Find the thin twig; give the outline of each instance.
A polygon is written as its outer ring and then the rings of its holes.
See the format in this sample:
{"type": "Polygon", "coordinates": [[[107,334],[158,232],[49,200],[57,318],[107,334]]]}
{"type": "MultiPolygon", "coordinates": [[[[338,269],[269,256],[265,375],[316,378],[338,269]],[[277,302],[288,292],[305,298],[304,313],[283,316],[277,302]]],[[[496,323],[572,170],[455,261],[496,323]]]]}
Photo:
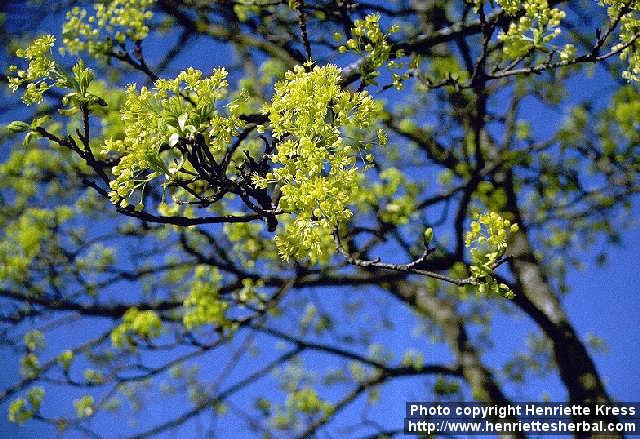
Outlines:
{"type": "Polygon", "coordinates": [[[474,278],[458,279],[427,270],[415,267],[424,262],[425,254],[417,260],[407,264],[394,264],[382,262],[379,257],[373,260],[362,260],[352,255],[344,249],[341,243],[338,231],[334,231],[334,236],[338,252],[343,255],[350,264],[363,268],[373,268],[418,274],[447,282],[458,286],[473,285],[478,285],[478,280],[474,278]]]}
{"type": "Polygon", "coordinates": [[[312,59],[311,47],[308,36],[306,22],[306,15],[304,9],[305,7],[304,0],[296,0],[296,7],[298,11],[299,15],[299,24],[301,32],[302,39],[307,57],[307,61],[312,59]]]}

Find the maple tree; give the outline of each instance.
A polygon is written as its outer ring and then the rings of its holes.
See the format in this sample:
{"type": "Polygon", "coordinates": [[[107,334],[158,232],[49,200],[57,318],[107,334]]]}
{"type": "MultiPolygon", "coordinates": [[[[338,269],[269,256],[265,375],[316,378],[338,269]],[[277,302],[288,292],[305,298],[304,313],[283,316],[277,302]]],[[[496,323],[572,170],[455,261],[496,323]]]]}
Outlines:
{"type": "MultiPolygon", "coordinates": [[[[4,341],[18,347],[21,378],[0,392],[1,401],[10,401],[8,419],[19,424],[40,421],[61,430],[101,436],[91,420],[119,416],[115,410],[153,410],[153,393],[188,396],[181,414],[143,424],[133,438],[157,434],[185,425],[215,409],[215,418],[241,412],[251,429],[267,437],[284,432],[307,438],[332,424],[366,393],[373,405],[381,390],[404,378],[432,384],[431,397],[473,398],[488,403],[508,403],[503,381],[522,383],[531,370],[558,374],[572,403],[612,401],[589,353],[562,307],[568,265],[581,260],[578,249],[605,238],[614,243],[621,240],[622,212],[629,212],[638,189],[638,97],[640,4],[609,0],[586,9],[572,1],[532,0],[388,2],[246,0],[210,2],[182,0],[108,0],[94,3],[68,2],[58,30],[34,27],[8,56],[7,85],[22,101],[2,136],[11,149],[0,165],[0,292],[4,341]],[[539,328],[526,353],[514,356],[500,371],[485,362],[476,327],[491,333],[490,316],[505,309],[528,316],[539,328]],[[378,333],[405,331],[399,321],[426,328],[453,353],[452,362],[430,362],[421,348],[430,342],[424,335],[404,352],[382,342],[378,333]],[[570,81],[585,81],[592,69],[612,86],[606,104],[573,98],[564,91],[570,81]],[[232,51],[228,64],[197,69],[179,55],[189,49],[232,51]],[[65,406],[46,406],[51,388],[81,389],[65,406]],[[402,312],[370,322],[374,299],[402,312]],[[543,129],[536,126],[544,109],[568,109],[543,129]],[[253,402],[248,415],[233,402],[236,393],[249,392],[253,402]],[[269,396],[254,382],[275,375],[279,384],[269,396]],[[162,39],[175,41],[174,47],[154,47],[162,39]],[[313,355],[323,355],[328,363],[314,364],[313,355]],[[216,363],[215,381],[206,367],[216,363]],[[66,339],[79,324],[85,330],[66,339]],[[244,377],[233,376],[241,362],[244,377]],[[146,58],[152,46],[154,63],[146,58]]],[[[388,430],[367,424],[374,437],[390,437],[402,431],[388,430]]],[[[18,12],[8,5],[6,24],[18,12]]]]}

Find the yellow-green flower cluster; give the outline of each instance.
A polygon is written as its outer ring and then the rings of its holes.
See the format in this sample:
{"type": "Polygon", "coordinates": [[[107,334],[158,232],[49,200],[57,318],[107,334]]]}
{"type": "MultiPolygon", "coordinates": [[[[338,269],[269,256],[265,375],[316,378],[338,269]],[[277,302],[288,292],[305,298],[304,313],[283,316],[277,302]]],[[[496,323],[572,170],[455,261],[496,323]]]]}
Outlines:
{"type": "Polygon", "coordinates": [[[59,365],[60,365],[65,373],[69,371],[72,362],[74,357],[73,351],[69,350],[63,350],[57,357],[57,361],[59,365]]]}
{"type": "Polygon", "coordinates": [[[309,387],[305,387],[294,392],[288,395],[286,402],[286,406],[295,413],[300,413],[308,415],[320,414],[327,415],[333,410],[332,404],[322,400],[320,398],[315,390],[309,387]]]}
{"type": "Polygon", "coordinates": [[[518,226],[494,212],[486,214],[475,214],[470,229],[467,233],[465,239],[466,246],[470,248],[472,266],[470,268],[472,276],[479,282],[478,289],[480,294],[492,296],[500,295],[509,298],[513,297],[513,293],[506,284],[497,282],[493,276],[493,272],[500,260],[505,254],[511,234],[518,232],[518,226]]]}
{"type": "Polygon", "coordinates": [[[612,50],[618,50],[624,47],[620,53],[620,58],[627,61],[629,65],[628,69],[622,73],[623,77],[630,81],[636,81],[640,80],[640,54],[637,49],[637,36],[640,32],[640,4],[636,1],[631,2],[620,0],[604,0],[600,3],[608,7],[607,13],[612,20],[616,19],[625,8],[628,11],[621,17],[620,24],[619,44],[613,47],[612,50]]]}
{"type": "MultiPolygon", "coordinates": [[[[227,72],[223,69],[215,69],[211,76],[204,77],[200,70],[190,68],[180,73],[175,79],[160,79],[155,82],[153,89],[143,87],[138,91],[134,83],[127,88],[120,114],[125,128],[123,139],[105,141],[105,149],[118,152],[123,156],[112,170],[116,178],[110,185],[112,190],[110,196],[113,202],[125,207],[129,204],[127,197],[131,197],[136,189],[141,188],[149,181],[164,174],[167,182],[180,175],[180,169],[185,161],[183,157],[170,156],[164,162],[160,152],[161,145],[174,146],[182,139],[192,139],[197,134],[202,135],[207,146],[214,155],[223,153],[234,135],[243,124],[239,117],[240,102],[247,97],[243,93],[226,105],[228,116],[221,114],[216,107],[219,101],[227,96],[227,72]],[[142,175],[147,169],[153,172],[142,175]]],[[[140,202],[136,208],[143,208],[140,202]]]]}
{"type": "Polygon", "coordinates": [[[8,418],[10,422],[13,422],[21,425],[33,417],[34,414],[38,412],[45,395],[45,390],[41,387],[38,386],[31,388],[27,394],[27,399],[19,398],[13,401],[10,405],[8,411],[8,418]]]}
{"type": "Polygon", "coordinates": [[[118,347],[134,346],[134,335],[146,339],[152,339],[160,336],[162,329],[162,323],[157,313],[151,310],[141,311],[134,307],[127,310],[123,317],[122,322],[111,332],[111,339],[113,346],[118,347]]]}
{"type": "Polygon", "coordinates": [[[94,5],[94,14],[89,16],[88,10],[76,6],[67,12],[66,21],[63,26],[63,41],[65,48],[61,51],[75,54],[86,49],[91,55],[104,56],[110,53],[114,44],[124,44],[126,40],[137,41],[143,40],[148,35],[149,29],[146,23],[152,16],[151,8],[155,0],[113,0],[107,3],[97,1],[94,5]]]}
{"type": "Polygon", "coordinates": [[[33,417],[33,413],[27,406],[27,401],[23,398],[20,398],[13,400],[8,409],[8,417],[9,421],[22,425],[33,417]]]}
{"type": "Polygon", "coordinates": [[[275,238],[276,245],[281,256],[286,260],[293,258],[300,260],[308,259],[311,263],[328,264],[331,255],[335,252],[335,242],[332,233],[336,226],[324,218],[307,219],[303,216],[290,220],[281,221],[284,225],[284,231],[280,232],[275,238]]]}
{"type": "Polygon", "coordinates": [[[221,277],[218,271],[214,268],[203,266],[197,266],[194,272],[194,278],[189,296],[184,300],[183,305],[185,312],[183,318],[183,324],[188,329],[208,324],[211,324],[217,327],[226,327],[229,323],[226,314],[229,304],[219,298],[218,294],[221,277]]]}
{"type": "Polygon", "coordinates": [[[105,383],[106,379],[103,373],[90,368],[84,370],[83,374],[85,381],[86,382],[92,384],[100,384],[105,383]]]}
{"type": "Polygon", "coordinates": [[[566,62],[570,62],[574,60],[576,56],[576,49],[574,45],[569,43],[570,44],[566,44],[560,52],[560,57],[561,61],[566,62]]]}
{"type": "MultiPolygon", "coordinates": [[[[61,68],[52,57],[51,50],[55,42],[55,38],[49,34],[35,39],[26,49],[21,49],[17,51],[16,55],[29,61],[27,70],[19,70],[17,66],[10,66],[8,80],[10,89],[14,92],[22,85],[26,86],[22,99],[25,104],[41,103],[45,92],[54,86],[72,90],[62,97],[62,103],[70,108],[58,109],[61,114],[68,116],[77,113],[82,105],[95,106],[93,105],[106,106],[106,102],[101,98],[88,92],[88,89],[94,78],[93,71],[85,66],[84,62],[80,59],[72,68],[72,75],[70,75],[61,68]]],[[[25,143],[35,134],[31,130],[39,125],[38,121],[43,121],[46,116],[35,119],[31,126],[23,122],[17,121],[10,124],[8,128],[15,133],[28,131],[25,143]]]]}
{"type": "MultiPolygon", "coordinates": [[[[371,14],[362,19],[355,20],[353,29],[352,30],[353,38],[348,39],[345,44],[338,48],[340,53],[344,53],[348,51],[352,51],[360,55],[364,58],[363,62],[360,67],[362,79],[367,84],[375,84],[375,78],[380,74],[378,69],[387,63],[388,69],[400,69],[404,67],[404,63],[393,61],[389,61],[391,54],[392,46],[387,36],[398,31],[398,27],[394,25],[390,27],[386,35],[380,28],[380,15],[375,14],[371,14]]],[[[393,85],[398,89],[402,89],[402,81],[408,79],[408,74],[403,74],[393,73],[393,85]]],[[[394,55],[398,58],[404,56],[403,50],[399,50],[394,55]]],[[[336,37],[340,38],[339,33],[336,37]]]]}
{"type": "MultiPolygon", "coordinates": [[[[359,19],[355,21],[352,31],[354,38],[349,39],[344,46],[339,47],[339,51],[343,53],[348,50],[352,50],[358,53],[364,50],[368,53],[368,58],[372,64],[378,67],[382,66],[388,59],[391,51],[391,45],[387,40],[386,35],[380,29],[380,15],[372,14],[365,17],[365,19],[359,19]]],[[[392,32],[396,30],[395,27],[392,32]]]]}
{"type": "Polygon", "coordinates": [[[31,388],[27,394],[27,398],[34,412],[38,412],[45,395],[45,390],[39,386],[31,388]]]}
{"type": "Polygon", "coordinates": [[[424,366],[425,361],[424,360],[424,356],[422,352],[412,349],[408,349],[410,350],[405,351],[402,358],[401,365],[411,367],[418,371],[420,371],[424,366]]]}
{"type": "MultiPolygon", "coordinates": [[[[620,34],[620,45],[627,45],[629,46],[622,50],[620,55],[621,59],[626,59],[629,65],[628,69],[623,72],[621,76],[630,81],[636,81],[640,80],[640,52],[635,49],[636,44],[628,44],[637,39],[637,34],[640,33],[640,19],[636,16],[627,15],[621,20],[622,24],[622,30],[620,34]]],[[[618,48],[615,46],[614,50],[618,48]]]]}
{"type": "Polygon", "coordinates": [[[266,412],[271,413],[271,423],[276,428],[282,430],[295,430],[301,428],[303,419],[308,420],[328,416],[333,412],[334,408],[333,404],[320,398],[316,390],[306,383],[302,385],[301,381],[308,377],[305,376],[305,372],[301,370],[300,365],[296,364],[287,366],[287,370],[279,377],[282,381],[281,385],[288,395],[283,405],[272,405],[268,400],[260,399],[257,401],[257,405],[266,412]]]}
{"type": "Polygon", "coordinates": [[[36,378],[41,372],[41,367],[39,359],[35,353],[31,352],[21,357],[20,362],[20,372],[25,378],[32,379],[36,378]]]}
{"type": "Polygon", "coordinates": [[[26,84],[26,89],[21,100],[28,105],[42,102],[44,93],[53,86],[53,75],[56,70],[56,63],[52,57],[51,50],[55,42],[55,37],[51,35],[44,35],[33,40],[27,48],[18,50],[15,55],[30,62],[26,70],[19,70],[17,66],[9,66],[10,75],[8,78],[9,87],[15,93],[21,85],[26,84]]]}
{"type": "Polygon", "coordinates": [[[33,352],[44,348],[45,344],[45,340],[44,336],[42,332],[34,329],[27,332],[23,337],[23,341],[29,352],[33,352]]]}
{"type": "Polygon", "coordinates": [[[238,2],[233,4],[233,10],[237,17],[239,21],[243,23],[247,21],[251,16],[257,15],[260,13],[261,9],[259,4],[253,4],[250,2],[244,3],[238,2]]]}
{"type": "MultiPolygon", "coordinates": [[[[524,0],[522,3],[525,13],[515,22],[511,23],[506,33],[499,34],[499,38],[503,43],[503,52],[506,58],[511,59],[516,59],[529,53],[534,50],[538,50],[547,51],[546,45],[561,33],[559,26],[561,21],[565,16],[565,12],[559,9],[550,7],[547,0],[524,0]]],[[[503,6],[508,8],[507,12],[514,14],[518,9],[510,2],[504,2],[503,6]]]]}
{"type": "Polygon", "coordinates": [[[259,260],[263,261],[268,260],[275,261],[279,263],[280,259],[272,241],[267,239],[261,235],[262,227],[259,223],[225,223],[224,230],[226,236],[233,245],[233,250],[241,260],[245,266],[251,268],[255,266],[255,262],[259,260]]]}
{"type": "Polygon", "coordinates": [[[520,7],[522,2],[521,0],[497,0],[497,2],[504,11],[508,14],[512,16],[516,14],[520,7]]]}
{"type": "Polygon", "coordinates": [[[61,224],[68,220],[72,217],[72,212],[67,208],[60,208],[52,210],[29,208],[14,222],[4,225],[4,231],[0,235],[0,283],[7,282],[21,282],[25,279],[33,261],[40,252],[43,244],[51,235],[51,228],[53,224],[61,224]]]}
{"type": "Polygon", "coordinates": [[[93,396],[89,395],[86,395],[76,400],[74,400],[73,404],[76,411],[77,418],[82,418],[91,417],[95,412],[95,401],[93,396]]]}
{"type": "Polygon", "coordinates": [[[419,193],[419,187],[414,183],[410,183],[402,172],[398,168],[390,167],[380,173],[380,182],[367,189],[360,192],[359,206],[366,207],[360,203],[365,203],[369,206],[374,206],[378,210],[378,214],[381,220],[388,224],[400,225],[408,223],[410,218],[416,211],[416,199],[419,193]]]}
{"type": "Polygon", "coordinates": [[[341,129],[373,129],[382,108],[367,92],[352,93],[340,87],[340,69],[332,64],[322,67],[316,66],[309,70],[301,65],[286,73],[285,79],[276,84],[272,102],[264,107],[264,112],[268,115],[273,136],[277,144],[277,151],[271,158],[276,167],[264,178],[256,175],[254,179],[259,186],[266,187],[270,182],[279,185],[282,195],[278,207],[297,216],[277,237],[277,244],[280,252],[285,259],[310,257],[314,260],[319,260],[323,245],[337,225],[352,217],[348,205],[354,201],[361,176],[356,165],[357,148],[346,142],[341,129]]]}

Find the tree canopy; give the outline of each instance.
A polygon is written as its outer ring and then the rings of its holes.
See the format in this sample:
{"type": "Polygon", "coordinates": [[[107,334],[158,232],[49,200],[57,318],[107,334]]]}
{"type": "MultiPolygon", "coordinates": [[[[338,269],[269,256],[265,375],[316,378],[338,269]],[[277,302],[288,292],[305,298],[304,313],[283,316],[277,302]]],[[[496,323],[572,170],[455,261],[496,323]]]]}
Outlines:
{"type": "Polygon", "coordinates": [[[588,261],[606,262],[607,246],[623,243],[639,184],[640,5],[636,1],[478,0],[313,1],[284,0],[69,0],[62,2],[7,2],[1,6],[6,91],[0,169],[0,340],[20,371],[0,392],[12,423],[43,423],[52,432],[91,437],[146,437],[178,431],[227,435],[238,427],[258,437],[392,437],[402,434],[402,420],[368,413],[413,399],[445,399],[506,403],[534,376],[557,376],[569,402],[612,402],[587,342],[580,337],[563,306],[569,270],[588,261]],[[484,355],[495,336],[494,317],[532,326],[526,345],[497,365],[484,355]]]}

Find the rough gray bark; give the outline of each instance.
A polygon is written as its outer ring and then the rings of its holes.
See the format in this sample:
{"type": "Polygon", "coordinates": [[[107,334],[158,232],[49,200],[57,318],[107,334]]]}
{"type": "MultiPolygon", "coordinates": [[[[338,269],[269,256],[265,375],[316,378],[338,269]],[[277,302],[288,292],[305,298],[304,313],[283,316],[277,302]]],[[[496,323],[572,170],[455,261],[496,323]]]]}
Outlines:
{"type": "Polygon", "coordinates": [[[516,279],[517,290],[515,302],[535,320],[552,342],[554,357],[562,379],[566,386],[571,402],[594,403],[607,403],[611,401],[594,364],[586,348],[569,322],[568,318],[555,294],[551,290],[549,284],[536,260],[526,235],[520,231],[516,236],[512,249],[513,255],[511,266],[516,279]]]}
{"type": "MultiPolygon", "coordinates": [[[[535,254],[527,233],[526,223],[520,211],[511,176],[508,176],[506,186],[508,201],[508,209],[514,216],[516,221],[521,227],[510,245],[510,255],[509,264],[515,280],[514,291],[516,295],[514,302],[537,323],[551,341],[554,359],[561,378],[567,390],[570,402],[579,404],[608,403],[612,402],[593,361],[585,346],[570,322],[557,296],[554,292],[535,254]]],[[[600,418],[593,416],[592,420],[616,421],[615,417],[600,418]]],[[[622,435],[612,435],[606,437],[622,437],[622,435]]]]}

